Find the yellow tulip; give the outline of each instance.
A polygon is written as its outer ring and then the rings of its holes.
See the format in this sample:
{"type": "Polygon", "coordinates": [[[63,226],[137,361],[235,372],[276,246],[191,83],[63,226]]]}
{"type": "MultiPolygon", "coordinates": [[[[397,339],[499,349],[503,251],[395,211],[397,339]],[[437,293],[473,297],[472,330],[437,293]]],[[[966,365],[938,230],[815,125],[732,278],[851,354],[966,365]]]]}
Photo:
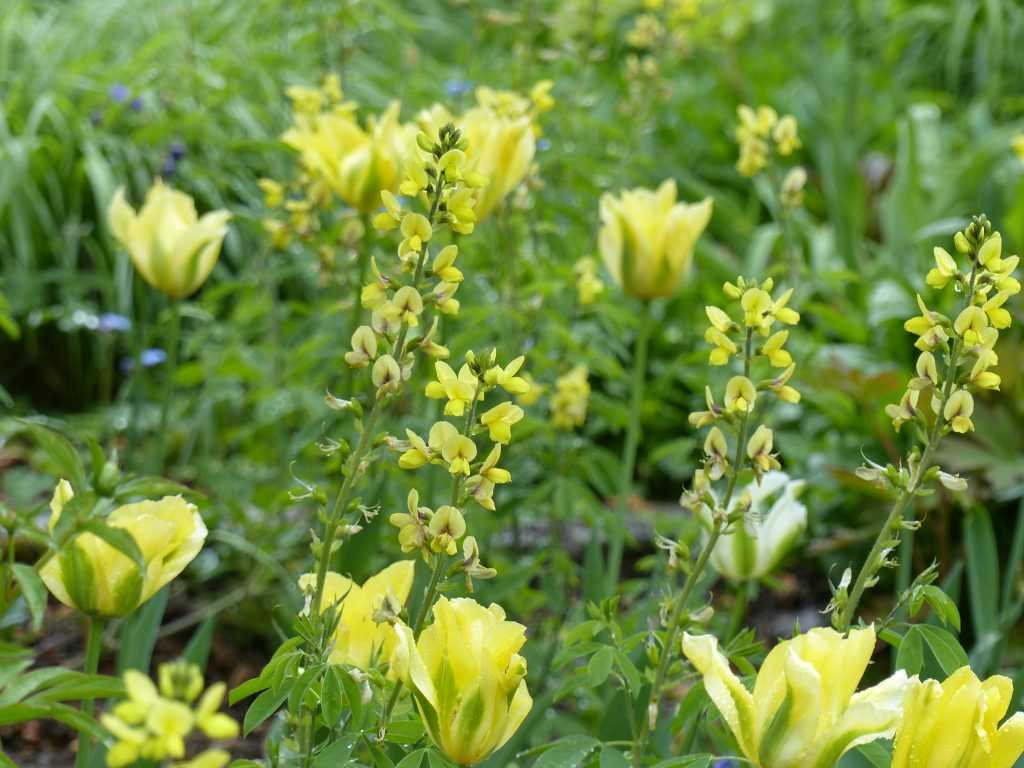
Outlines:
{"type": "Polygon", "coordinates": [[[677,203],[677,192],[674,180],[667,180],[655,191],[639,188],[624,191],[618,196],[607,194],[602,196],[600,204],[601,229],[599,236],[599,246],[602,257],[610,273],[628,294],[644,300],[673,294],[681,277],[689,269],[695,244],[711,218],[713,202],[709,197],[696,204],[677,203]]]}
{"type": "Polygon", "coordinates": [[[1008,677],[995,675],[982,682],[967,665],[952,674],[942,683],[931,679],[909,693],[906,699],[902,722],[896,734],[892,768],[931,768],[935,766],[956,766],[960,768],[1011,768],[1024,751],[1024,713],[1017,712],[1000,727],[999,722],[1009,708],[1014,684],[1008,677]]]}
{"type": "Polygon", "coordinates": [[[417,642],[410,628],[402,624],[396,627],[399,637],[392,659],[392,668],[410,690],[429,734],[434,742],[448,757],[461,766],[475,765],[506,743],[520,726],[531,709],[533,703],[526,685],[526,662],[518,653],[525,641],[525,626],[506,620],[504,611],[496,604],[485,607],[468,598],[448,599],[441,596],[433,607],[434,623],[425,629],[417,642]]]}
{"type": "Polygon", "coordinates": [[[217,210],[198,217],[193,199],[188,195],[171,188],[158,179],[148,191],[145,203],[138,212],[127,203],[123,187],[117,190],[108,210],[108,219],[112,234],[127,250],[136,268],[147,283],[174,299],[185,298],[199,289],[215,266],[226,234],[230,213],[224,210],[217,210]]]}
{"type": "Polygon", "coordinates": [[[481,221],[498,207],[502,202],[524,179],[528,173],[536,151],[535,136],[529,116],[501,114],[485,107],[477,107],[469,110],[460,120],[458,126],[467,140],[467,165],[470,170],[486,178],[486,183],[479,191],[474,209],[477,221],[481,221]]]}
{"type": "Polygon", "coordinates": [[[759,669],[752,694],[731,670],[714,637],[684,635],[683,651],[702,675],[706,691],[731,730],[744,756],[759,768],[833,768],[845,752],[857,746],[893,735],[899,719],[903,700],[916,681],[900,671],[872,688],[855,693],[875,647],[875,633],[872,627],[851,631],[847,638],[828,628],[817,628],[775,646],[759,669]]]}
{"type": "Polygon", "coordinates": [[[303,163],[309,171],[321,177],[344,202],[363,213],[372,213],[381,207],[381,191],[397,192],[401,180],[403,165],[412,152],[415,126],[399,123],[400,104],[394,101],[379,118],[372,118],[364,130],[348,112],[333,112],[321,114],[307,124],[290,128],[282,137],[283,142],[299,152],[303,163]]]}
{"type": "MultiPolygon", "coordinates": [[[[61,602],[87,614],[106,617],[119,617],[129,614],[182,572],[202,548],[208,531],[196,507],[179,496],[168,496],[158,501],[146,501],[125,505],[113,511],[104,521],[111,527],[127,531],[136,542],[145,563],[145,573],[141,575],[135,563],[126,555],[92,533],[79,533],[42,567],[40,576],[52,594],[61,602]]],[[[59,519],[63,505],[71,497],[66,490],[56,492],[51,507],[50,529],[54,527],[59,519]]]]}
{"type": "MultiPolygon", "coordinates": [[[[406,602],[413,583],[415,560],[405,560],[394,563],[368,579],[360,586],[347,577],[334,572],[328,572],[323,594],[322,611],[340,600],[340,618],[335,635],[335,643],[330,658],[331,664],[350,665],[368,671],[378,661],[388,659],[395,644],[395,629],[387,622],[375,622],[375,615],[384,607],[397,614],[406,602]]],[[[316,575],[311,573],[300,577],[299,585],[303,591],[309,593],[316,583],[316,575]]]]}

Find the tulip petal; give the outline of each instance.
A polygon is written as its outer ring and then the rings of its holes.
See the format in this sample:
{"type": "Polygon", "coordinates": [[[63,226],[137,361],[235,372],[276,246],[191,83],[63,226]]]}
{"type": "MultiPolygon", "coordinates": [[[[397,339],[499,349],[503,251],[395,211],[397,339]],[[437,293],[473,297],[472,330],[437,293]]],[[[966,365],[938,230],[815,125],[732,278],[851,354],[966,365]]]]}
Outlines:
{"type": "Polygon", "coordinates": [[[685,632],[682,644],[684,653],[702,675],[706,691],[732,732],[744,754],[751,759],[756,759],[756,732],[753,697],[731,670],[727,659],[718,649],[717,639],[710,635],[692,636],[685,632]]]}

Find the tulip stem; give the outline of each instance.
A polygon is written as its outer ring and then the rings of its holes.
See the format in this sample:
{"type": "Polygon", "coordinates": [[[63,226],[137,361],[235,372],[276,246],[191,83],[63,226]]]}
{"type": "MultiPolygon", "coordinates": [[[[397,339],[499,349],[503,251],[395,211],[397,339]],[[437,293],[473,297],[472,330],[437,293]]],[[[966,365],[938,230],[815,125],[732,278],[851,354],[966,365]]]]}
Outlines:
{"type": "MultiPolygon", "coordinates": [[[[666,640],[662,647],[647,705],[641,720],[639,733],[635,741],[631,756],[633,768],[638,768],[642,765],[654,720],[658,714],[661,690],[664,686],[673,657],[673,652],[684,617],[686,606],[697,584],[724,529],[729,507],[746,460],[745,446],[749,429],[750,411],[745,411],[740,424],[731,473],[724,498],[720,507],[721,513],[716,510],[712,511],[713,522],[711,532],[673,605],[668,619],[666,640]]],[[[744,348],[744,375],[749,377],[753,349],[752,330],[748,328],[744,348]]]]}
{"type": "MultiPolygon", "coordinates": [[[[86,648],[83,669],[84,674],[92,675],[97,674],[102,647],[103,631],[103,621],[95,617],[85,617],[86,648]]],[[[89,764],[93,745],[91,737],[80,732],[75,763],[76,768],[83,768],[89,764]]],[[[82,700],[82,711],[88,718],[92,718],[95,706],[94,700],[90,698],[82,700]]]]}
{"type": "Polygon", "coordinates": [[[169,307],[171,315],[167,339],[167,357],[166,382],[162,395],[160,415],[160,425],[157,442],[158,450],[154,467],[156,474],[162,474],[165,466],[168,446],[167,430],[169,418],[170,404],[174,390],[179,357],[178,351],[181,327],[181,315],[178,301],[172,300],[169,307]]]}
{"type": "Polygon", "coordinates": [[[651,308],[649,301],[643,301],[639,322],[639,326],[634,343],[632,375],[630,389],[631,395],[626,434],[621,459],[621,472],[616,510],[610,532],[606,594],[613,595],[619,581],[627,528],[627,518],[629,511],[629,499],[632,492],[634,475],[641,429],[641,419],[645,385],[649,342],[652,328],[651,308]]]}
{"type": "MultiPolygon", "coordinates": [[[[838,631],[843,632],[849,629],[855,617],[859,604],[868,585],[882,567],[885,553],[893,537],[898,539],[904,516],[921,487],[932,455],[942,438],[942,430],[946,422],[944,411],[957,380],[957,375],[963,344],[961,336],[956,335],[952,345],[935,420],[929,432],[922,452],[909,482],[895,501],[854,583],[853,587],[834,624],[838,631]]],[[[969,285],[962,307],[972,306],[976,288],[977,265],[970,274],[969,285]]]]}

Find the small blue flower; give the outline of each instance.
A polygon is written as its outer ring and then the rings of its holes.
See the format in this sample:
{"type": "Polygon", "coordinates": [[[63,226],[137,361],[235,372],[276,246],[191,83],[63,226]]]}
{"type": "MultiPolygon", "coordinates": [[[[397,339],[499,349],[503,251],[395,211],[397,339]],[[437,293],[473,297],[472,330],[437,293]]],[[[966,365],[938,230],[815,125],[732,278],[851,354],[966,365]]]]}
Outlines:
{"type": "Polygon", "coordinates": [[[456,98],[469,92],[472,88],[472,82],[464,79],[453,79],[445,82],[445,91],[450,98],[456,98]]]}
{"type": "Polygon", "coordinates": [[[171,143],[169,150],[170,157],[179,162],[186,154],[186,148],[183,142],[176,140],[171,143]]]}
{"type": "Polygon", "coordinates": [[[165,158],[165,159],[161,166],[161,170],[160,175],[164,177],[171,177],[177,172],[177,159],[172,155],[165,158]]]}
{"type": "Polygon", "coordinates": [[[735,760],[731,758],[726,758],[717,760],[712,764],[712,768],[739,768],[739,763],[735,760]]]}
{"type": "Polygon", "coordinates": [[[546,151],[551,148],[551,143],[549,139],[543,137],[538,140],[536,145],[538,150],[542,152],[546,151]]]}
{"type": "Polygon", "coordinates": [[[132,111],[139,112],[143,109],[144,104],[141,97],[134,97],[129,104],[129,107],[132,111]]]}
{"type": "Polygon", "coordinates": [[[131,95],[129,89],[123,83],[116,83],[109,89],[109,97],[116,103],[121,104],[127,102],[131,95]]]}
{"type": "MultiPolygon", "coordinates": [[[[151,368],[160,365],[166,361],[167,355],[163,349],[155,348],[150,348],[142,351],[139,357],[141,364],[143,368],[151,368]]],[[[135,366],[135,359],[128,357],[120,359],[119,367],[123,373],[131,372],[135,366]]]]}
{"type": "Polygon", "coordinates": [[[105,333],[126,332],[130,330],[132,326],[131,320],[127,317],[116,313],[103,313],[99,318],[97,329],[100,332],[105,333]]]}

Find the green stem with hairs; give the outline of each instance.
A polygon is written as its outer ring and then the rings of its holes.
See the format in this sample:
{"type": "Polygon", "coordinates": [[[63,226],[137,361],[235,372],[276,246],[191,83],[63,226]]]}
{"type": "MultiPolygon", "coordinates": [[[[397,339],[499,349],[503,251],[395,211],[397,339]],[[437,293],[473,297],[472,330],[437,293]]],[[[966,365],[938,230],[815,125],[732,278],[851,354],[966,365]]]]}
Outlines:
{"type": "Polygon", "coordinates": [[[643,301],[640,322],[634,343],[632,375],[630,389],[631,394],[626,434],[620,463],[621,472],[618,490],[617,508],[612,519],[608,552],[606,594],[613,595],[619,582],[627,529],[627,520],[629,512],[629,499],[632,492],[636,461],[641,431],[642,406],[646,381],[646,371],[650,336],[653,324],[650,303],[643,301]]]}
{"type": "MultiPolygon", "coordinates": [[[[683,621],[686,606],[696,586],[725,527],[725,523],[721,515],[714,514],[711,532],[672,607],[667,624],[668,633],[662,647],[651,690],[631,756],[633,768],[641,768],[652,728],[652,715],[656,715],[659,707],[661,690],[664,686],[673,657],[673,653],[683,621]]],[[[727,489],[720,508],[727,514],[746,460],[745,447],[749,430],[750,412],[746,411],[742,417],[727,489]]],[[[744,376],[749,377],[753,349],[752,330],[748,328],[744,348],[744,376]]]]}
{"type": "MultiPolygon", "coordinates": [[[[836,628],[843,633],[851,626],[862,597],[870,582],[882,567],[885,552],[893,536],[898,536],[904,516],[921,487],[933,453],[941,440],[945,423],[944,410],[956,383],[957,373],[963,346],[961,337],[956,335],[950,352],[945,381],[942,388],[935,420],[928,434],[922,453],[909,482],[894,503],[855,581],[848,598],[835,623],[836,628]]],[[[963,307],[972,306],[976,288],[977,266],[972,269],[963,307]]]]}

